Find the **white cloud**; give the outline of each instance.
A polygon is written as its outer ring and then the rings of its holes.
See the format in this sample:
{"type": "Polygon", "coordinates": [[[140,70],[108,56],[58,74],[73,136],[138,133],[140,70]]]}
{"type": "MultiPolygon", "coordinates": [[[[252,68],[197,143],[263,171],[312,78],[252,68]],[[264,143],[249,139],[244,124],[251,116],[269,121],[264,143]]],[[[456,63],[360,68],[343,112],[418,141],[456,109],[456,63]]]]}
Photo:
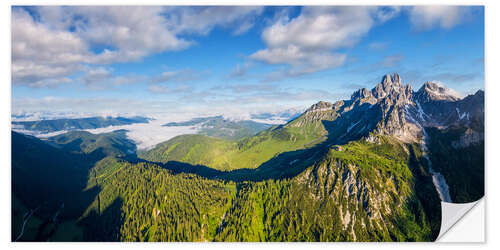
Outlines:
{"type": "Polygon", "coordinates": [[[345,54],[333,52],[335,50],[354,46],[375,24],[386,21],[398,13],[400,9],[385,7],[344,7],[304,7],[300,15],[292,19],[284,16],[263,31],[262,38],[268,47],[252,54],[249,58],[269,64],[283,64],[291,67],[279,74],[291,76],[306,74],[324,70],[342,65],[346,58],[345,54]]]}
{"type": "Polygon", "coordinates": [[[34,98],[12,98],[12,111],[14,114],[28,112],[68,112],[85,113],[91,111],[95,113],[133,113],[139,115],[148,115],[161,113],[206,115],[254,112],[269,112],[277,108],[303,106],[308,106],[320,100],[335,101],[342,95],[323,90],[305,89],[283,89],[273,85],[262,84],[243,86],[233,89],[228,87],[229,93],[206,91],[195,91],[185,85],[175,86],[151,85],[149,90],[161,94],[179,93],[173,96],[144,99],[145,98],[105,98],[101,97],[89,98],[70,98],[56,97],[34,98]]]}
{"type": "Polygon", "coordinates": [[[183,84],[179,84],[175,86],[167,86],[164,84],[151,84],[148,88],[149,91],[155,94],[166,94],[179,93],[183,93],[184,95],[188,95],[192,94],[192,90],[193,90],[190,86],[183,84]]]}
{"type": "Polygon", "coordinates": [[[190,8],[180,7],[170,7],[166,14],[169,21],[175,25],[174,29],[178,33],[188,33],[207,34],[216,26],[220,26],[230,28],[234,28],[233,34],[237,35],[242,34],[249,30],[254,24],[254,17],[261,14],[265,8],[261,6],[220,6],[218,7],[194,7],[190,8]]]}
{"type": "Polygon", "coordinates": [[[393,67],[400,63],[404,58],[404,56],[399,54],[393,54],[395,55],[390,55],[385,57],[382,62],[381,61],[382,66],[387,67],[393,67]]]}
{"type": "Polygon", "coordinates": [[[102,81],[108,79],[112,76],[110,70],[107,69],[103,67],[97,67],[99,68],[94,68],[88,69],[87,73],[85,75],[82,79],[86,86],[87,85],[91,85],[95,83],[96,82],[102,81]]]}
{"type": "Polygon", "coordinates": [[[179,105],[178,100],[160,99],[120,98],[107,98],[101,97],[79,98],[49,97],[37,98],[12,98],[12,112],[16,113],[28,111],[31,112],[54,112],[65,113],[69,112],[78,113],[103,113],[107,114],[111,113],[128,114],[144,115],[148,114],[163,113],[167,110],[175,112],[179,105]]]}
{"type": "Polygon", "coordinates": [[[79,62],[83,61],[88,49],[85,41],[71,32],[50,29],[45,25],[34,21],[32,17],[25,10],[16,9],[12,14],[12,56],[14,61],[32,59],[41,60],[46,63],[62,63],[60,64],[79,62]]]}
{"type": "Polygon", "coordinates": [[[16,84],[34,87],[52,86],[58,82],[68,82],[67,77],[80,68],[80,63],[85,61],[85,58],[89,55],[85,41],[71,33],[64,31],[52,30],[44,25],[35,22],[29,14],[23,10],[14,10],[12,14],[12,81],[16,84]],[[66,79],[63,81],[57,81],[57,79],[66,79]]]}
{"type": "Polygon", "coordinates": [[[301,14],[297,17],[293,19],[283,18],[279,21],[265,30],[262,35],[263,39],[269,47],[273,48],[280,47],[286,47],[289,45],[294,45],[306,50],[323,49],[346,47],[352,46],[360,37],[370,29],[374,21],[371,12],[371,8],[357,7],[329,7],[325,8],[311,7],[304,7],[301,14]]]}
{"type": "Polygon", "coordinates": [[[247,62],[244,63],[240,65],[239,62],[234,69],[233,69],[229,75],[230,78],[240,78],[246,76],[250,67],[252,66],[251,63],[247,62]]]}
{"type": "Polygon", "coordinates": [[[430,5],[428,6],[417,6],[409,8],[409,15],[410,21],[414,27],[418,30],[425,30],[430,29],[436,27],[447,29],[449,29],[457,25],[463,21],[464,16],[468,14],[469,8],[462,6],[438,6],[430,5]]]}
{"type": "Polygon", "coordinates": [[[260,50],[250,56],[250,58],[270,64],[287,64],[291,66],[291,68],[282,71],[283,76],[295,76],[324,70],[342,65],[346,58],[346,54],[332,53],[328,51],[303,51],[298,47],[294,45],[290,45],[285,48],[276,48],[260,50]]]}
{"type": "Polygon", "coordinates": [[[73,21],[71,25],[75,27],[75,32],[91,44],[109,46],[113,47],[115,50],[106,50],[102,55],[95,58],[95,62],[134,61],[150,54],[166,51],[173,51],[183,49],[189,46],[192,42],[183,39],[178,37],[171,24],[162,15],[165,8],[150,6],[146,7],[140,6],[129,7],[119,6],[82,6],[78,7],[69,7],[66,11],[70,12],[74,16],[79,16],[83,17],[73,21]]]}
{"type": "MultiPolygon", "coordinates": [[[[151,148],[158,144],[166,141],[176,136],[186,134],[195,134],[200,130],[200,126],[173,126],[171,127],[161,126],[169,122],[185,121],[194,117],[190,116],[175,114],[177,115],[165,115],[156,119],[152,120],[147,123],[138,123],[127,125],[111,126],[94,129],[87,129],[83,130],[94,134],[107,133],[117,130],[123,129],[127,130],[126,135],[128,138],[134,142],[139,150],[151,148]]],[[[38,131],[27,130],[23,128],[19,127],[14,129],[15,131],[30,135],[36,136],[40,138],[46,138],[57,135],[67,133],[65,130],[48,133],[41,133],[38,131]]]]}
{"type": "Polygon", "coordinates": [[[149,86],[148,90],[153,93],[162,94],[166,94],[171,93],[170,88],[167,86],[159,85],[156,84],[149,86]]]}
{"type": "Polygon", "coordinates": [[[209,71],[201,71],[201,72],[189,69],[189,68],[179,70],[175,71],[165,71],[160,74],[160,75],[152,77],[152,82],[156,83],[173,82],[181,83],[182,82],[187,82],[196,80],[207,77],[210,73],[209,71]]]}
{"type": "Polygon", "coordinates": [[[307,56],[305,52],[301,51],[300,47],[293,45],[289,45],[286,47],[280,47],[260,50],[251,55],[250,58],[272,64],[294,63],[301,59],[305,58],[307,56]]]}
{"type": "Polygon", "coordinates": [[[175,116],[164,116],[158,119],[152,120],[147,123],[140,123],[128,125],[116,126],[111,126],[103,128],[94,129],[86,131],[96,134],[110,132],[121,129],[127,129],[126,136],[133,141],[134,141],[138,149],[147,149],[153,147],[158,144],[179,135],[186,134],[196,134],[200,128],[197,126],[183,126],[171,127],[161,126],[169,122],[184,120],[188,117],[191,118],[190,116],[181,116],[177,115],[175,116]]]}
{"type": "Polygon", "coordinates": [[[71,78],[63,77],[57,77],[53,78],[43,79],[31,82],[24,85],[26,86],[34,88],[38,88],[47,87],[49,88],[56,87],[62,84],[66,84],[73,83],[73,81],[71,78]]]}
{"type": "Polygon", "coordinates": [[[247,20],[238,25],[238,27],[234,29],[235,30],[231,33],[236,36],[237,36],[245,33],[251,29],[254,25],[254,20],[247,20]]]}
{"type": "MultiPolygon", "coordinates": [[[[262,13],[263,7],[205,7],[105,6],[47,6],[32,8],[35,18],[22,8],[12,8],[12,80],[14,84],[35,87],[51,86],[66,82],[74,74],[85,70],[88,65],[92,66],[122,62],[138,61],[151,54],[185,49],[196,42],[182,38],[184,34],[207,35],[215,26],[220,26],[235,29],[235,34],[240,34],[245,32],[253,26],[254,16],[262,13]]],[[[117,81],[126,82],[126,79],[117,79],[117,81]]]]}
{"type": "Polygon", "coordinates": [[[127,75],[118,75],[120,76],[113,75],[113,68],[97,67],[92,68],[87,66],[84,70],[84,74],[79,80],[84,83],[85,86],[89,88],[98,90],[103,89],[107,89],[123,85],[130,84],[134,84],[140,82],[145,82],[149,80],[149,78],[145,76],[131,74],[127,75]]]}

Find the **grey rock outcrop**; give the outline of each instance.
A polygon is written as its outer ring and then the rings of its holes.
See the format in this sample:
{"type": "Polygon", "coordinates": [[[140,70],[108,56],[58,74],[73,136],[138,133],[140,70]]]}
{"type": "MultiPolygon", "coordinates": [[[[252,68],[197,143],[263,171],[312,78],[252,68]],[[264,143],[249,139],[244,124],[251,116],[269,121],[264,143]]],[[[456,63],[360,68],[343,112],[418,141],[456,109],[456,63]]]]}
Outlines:
{"type": "Polygon", "coordinates": [[[463,99],[459,98],[456,92],[439,83],[426,82],[418,91],[414,92],[411,85],[405,84],[399,74],[395,73],[392,75],[386,74],[373,89],[362,88],[354,92],[349,99],[333,103],[321,101],[313,105],[303,114],[290,123],[290,126],[302,126],[307,123],[311,124],[321,121],[328,132],[333,144],[339,144],[365,137],[369,140],[375,135],[380,134],[393,136],[404,142],[419,141],[422,136],[422,127],[435,127],[444,128],[450,126],[462,126],[473,127],[477,131],[484,126],[484,92],[480,91],[463,99]]]}

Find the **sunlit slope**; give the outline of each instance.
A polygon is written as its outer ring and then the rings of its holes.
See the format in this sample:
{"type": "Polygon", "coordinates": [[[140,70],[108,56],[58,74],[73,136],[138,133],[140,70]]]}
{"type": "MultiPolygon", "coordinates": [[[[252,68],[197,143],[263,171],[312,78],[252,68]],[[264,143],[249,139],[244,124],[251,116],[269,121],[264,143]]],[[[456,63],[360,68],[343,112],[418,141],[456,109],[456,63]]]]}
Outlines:
{"type": "MultiPolygon", "coordinates": [[[[229,141],[201,135],[185,135],[179,136],[158,145],[153,149],[139,153],[139,157],[148,161],[157,162],[178,161],[196,165],[201,165],[220,170],[227,170],[247,168],[253,169],[258,167],[275,156],[281,153],[305,148],[313,146],[326,140],[327,132],[321,119],[312,116],[318,116],[317,112],[313,114],[307,112],[285,125],[271,128],[251,137],[247,137],[236,141],[229,141]]],[[[333,120],[335,117],[332,110],[322,111],[323,115],[323,120],[333,120]]]]}
{"type": "Polygon", "coordinates": [[[155,164],[142,162],[135,164],[110,158],[106,158],[96,166],[96,178],[89,179],[89,189],[96,187],[101,191],[82,217],[81,224],[85,229],[85,239],[89,241],[203,241],[212,240],[222,219],[236,193],[236,184],[215,180],[211,180],[192,174],[176,174],[155,164]]]}
{"type": "Polygon", "coordinates": [[[288,178],[232,182],[232,172],[222,172],[218,178],[208,179],[198,175],[173,172],[154,163],[132,163],[111,158],[97,164],[97,185],[100,191],[98,198],[91,204],[82,220],[88,227],[86,233],[87,239],[133,241],[327,241],[432,241],[439,231],[439,197],[433,188],[431,178],[424,170],[418,145],[407,145],[388,137],[379,137],[379,143],[374,144],[363,141],[356,141],[340,147],[334,145],[298,175],[288,178]]]}
{"type": "MultiPolygon", "coordinates": [[[[68,218],[55,227],[59,233],[67,223],[74,228],[66,234],[47,234],[50,239],[64,240],[67,234],[67,240],[71,240],[79,234],[87,241],[316,241],[429,241],[434,239],[439,230],[440,211],[439,198],[433,186],[417,144],[405,144],[389,136],[376,136],[375,142],[359,140],[342,145],[327,145],[315,146],[310,150],[299,150],[277,157],[256,169],[222,171],[187,173],[181,172],[186,168],[170,169],[171,163],[160,164],[123,159],[108,156],[98,161],[87,171],[86,182],[81,191],[73,193],[72,200],[86,200],[85,193],[92,193],[88,202],[81,202],[82,207],[70,206],[69,200],[62,211],[68,218]],[[311,151],[316,152],[312,160],[297,158],[303,156],[311,151]],[[300,159],[295,162],[289,162],[293,159],[300,159]]],[[[238,147],[231,142],[193,135],[194,143],[207,138],[213,147],[238,147]]],[[[29,144],[34,149],[46,148],[45,152],[61,150],[32,137],[29,144]]],[[[65,184],[64,180],[54,179],[53,185],[65,184]]],[[[29,166],[24,162],[19,162],[19,167],[23,169],[29,166]]],[[[48,213],[49,220],[55,213],[56,207],[48,213]]],[[[29,208],[34,208],[45,202],[40,201],[29,208]]],[[[32,197],[40,195],[33,189],[32,197]]],[[[15,140],[30,139],[16,136],[15,140]]],[[[32,168],[37,166],[36,162],[31,162],[32,168]]],[[[186,148],[197,148],[194,144],[186,148]]],[[[61,204],[57,199],[55,205],[61,204]]]]}

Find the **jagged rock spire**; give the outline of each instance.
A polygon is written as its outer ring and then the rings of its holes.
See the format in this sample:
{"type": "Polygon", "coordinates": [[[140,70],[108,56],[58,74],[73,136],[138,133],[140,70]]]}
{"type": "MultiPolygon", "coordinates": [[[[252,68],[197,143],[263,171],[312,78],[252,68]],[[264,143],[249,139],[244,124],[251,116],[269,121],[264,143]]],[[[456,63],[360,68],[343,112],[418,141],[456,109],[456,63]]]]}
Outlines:
{"type": "Polygon", "coordinates": [[[352,94],[351,96],[351,100],[362,99],[371,96],[371,92],[367,89],[365,88],[361,88],[363,89],[359,89],[352,94]]]}
{"type": "Polygon", "coordinates": [[[394,73],[392,77],[389,73],[383,77],[381,82],[373,89],[372,90],[372,95],[376,98],[380,98],[384,97],[388,94],[394,89],[398,92],[402,87],[402,83],[399,74],[395,73],[394,73]]]}
{"type": "Polygon", "coordinates": [[[401,86],[402,84],[401,79],[398,73],[394,73],[392,76],[389,74],[385,75],[382,80],[381,82],[384,87],[397,86],[401,86]]]}
{"type": "Polygon", "coordinates": [[[394,83],[398,83],[401,84],[401,79],[398,73],[394,73],[392,79],[394,83]]]}
{"type": "Polygon", "coordinates": [[[390,74],[388,74],[384,76],[382,82],[384,86],[387,86],[392,85],[392,78],[390,74]]]}
{"type": "Polygon", "coordinates": [[[456,106],[455,101],[460,99],[454,99],[452,95],[454,91],[439,83],[426,82],[418,92],[414,92],[410,84],[403,85],[402,80],[397,72],[392,75],[388,74],[382,77],[380,82],[372,89],[361,88],[353,93],[350,100],[340,101],[334,103],[324,102],[319,102],[313,105],[305,112],[308,118],[296,123],[292,126],[301,126],[306,122],[326,120],[335,120],[339,130],[336,135],[340,141],[353,140],[372,132],[391,135],[404,141],[418,141],[421,135],[422,126],[441,124],[450,124],[457,121],[466,120],[465,112],[474,113],[466,106],[478,106],[484,98],[483,92],[478,92],[477,97],[460,106],[456,106]],[[435,104],[434,100],[444,100],[450,100],[445,103],[435,104]]]}

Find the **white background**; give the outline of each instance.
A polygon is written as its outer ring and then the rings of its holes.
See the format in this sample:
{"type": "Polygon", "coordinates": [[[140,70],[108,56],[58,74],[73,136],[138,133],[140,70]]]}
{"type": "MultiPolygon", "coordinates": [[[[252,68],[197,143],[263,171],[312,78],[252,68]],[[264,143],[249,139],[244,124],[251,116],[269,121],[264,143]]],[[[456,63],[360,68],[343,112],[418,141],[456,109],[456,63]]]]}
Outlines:
{"type": "Polygon", "coordinates": [[[479,243],[485,241],[485,201],[486,200],[482,199],[470,210],[448,231],[437,240],[439,242],[470,242],[479,243]]]}

